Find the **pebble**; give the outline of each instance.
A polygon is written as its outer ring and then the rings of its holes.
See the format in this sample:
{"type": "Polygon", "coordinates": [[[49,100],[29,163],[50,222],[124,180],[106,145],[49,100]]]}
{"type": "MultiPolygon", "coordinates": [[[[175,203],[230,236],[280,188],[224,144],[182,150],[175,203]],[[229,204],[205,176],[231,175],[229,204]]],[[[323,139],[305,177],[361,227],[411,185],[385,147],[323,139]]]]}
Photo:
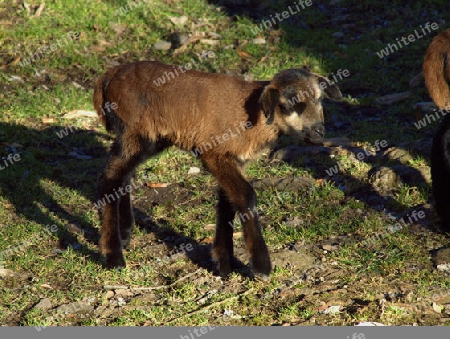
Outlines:
{"type": "Polygon", "coordinates": [[[199,174],[201,171],[199,167],[191,167],[188,172],[189,175],[199,174]]]}
{"type": "Polygon", "coordinates": [[[159,50],[168,50],[170,49],[172,44],[170,42],[163,40],[161,40],[157,42],[152,46],[156,49],[159,50]]]}
{"type": "Polygon", "coordinates": [[[52,308],[52,304],[49,298],[42,298],[35,306],[35,308],[43,310],[47,310],[52,308]]]}
{"type": "Polygon", "coordinates": [[[175,25],[179,25],[181,26],[187,23],[188,19],[188,17],[183,15],[184,16],[176,17],[169,17],[169,20],[175,25]]]}

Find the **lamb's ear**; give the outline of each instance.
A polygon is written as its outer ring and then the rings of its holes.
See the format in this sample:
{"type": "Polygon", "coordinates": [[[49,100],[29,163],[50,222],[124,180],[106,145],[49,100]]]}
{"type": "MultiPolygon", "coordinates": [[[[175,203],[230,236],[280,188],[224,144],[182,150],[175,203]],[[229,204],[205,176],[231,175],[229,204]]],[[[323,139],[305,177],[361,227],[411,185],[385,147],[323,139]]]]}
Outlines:
{"type": "Polygon", "coordinates": [[[323,77],[318,77],[319,87],[323,90],[324,90],[325,97],[326,97],[332,100],[339,100],[343,97],[341,92],[337,85],[328,79],[323,77]]]}
{"type": "Polygon", "coordinates": [[[261,107],[267,120],[267,124],[271,124],[274,120],[275,109],[279,103],[279,93],[278,89],[275,88],[270,86],[267,86],[261,95],[260,99],[261,107]]]}

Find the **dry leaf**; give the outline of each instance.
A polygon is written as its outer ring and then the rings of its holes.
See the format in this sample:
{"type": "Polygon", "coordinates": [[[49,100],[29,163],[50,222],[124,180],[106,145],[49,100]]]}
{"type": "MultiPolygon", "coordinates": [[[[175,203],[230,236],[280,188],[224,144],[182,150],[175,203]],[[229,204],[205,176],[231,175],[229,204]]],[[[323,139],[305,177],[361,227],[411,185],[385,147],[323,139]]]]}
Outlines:
{"type": "Polygon", "coordinates": [[[23,79],[22,78],[18,76],[13,75],[7,78],[7,79],[12,82],[12,81],[16,81],[21,83],[25,83],[23,79]]]}
{"type": "Polygon", "coordinates": [[[104,52],[106,48],[101,46],[93,46],[92,45],[91,50],[98,53],[104,52]]]}
{"type": "Polygon", "coordinates": [[[72,81],[72,85],[77,88],[79,89],[83,89],[85,88],[81,85],[74,81],[72,81]]]}
{"type": "Polygon", "coordinates": [[[9,63],[1,66],[0,69],[5,69],[10,66],[14,66],[19,63],[20,59],[21,61],[21,56],[19,56],[9,63]]]}
{"type": "Polygon", "coordinates": [[[58,121],[54,118],[44,117],[42,119],[42,123],[45,124],[50,124],[55,123],[58,121]]]}
{"type": "Polygon", "coordinates": [[[233,235],[233,239],[238,239],[243,237],[243,232],[234,232],[233,235]]]}
{"type": "Polygon", "coordinates": [[[162,188],[167,187],[171,184],[169,183],[152,183],[150,182],[146,184],[147,187],[154,188],[162,188]]]}
{"type": "Polygon", "coordinates": [[[42,13],[45,8],[45,2],[44,2],[40,4],[35,13],[33,16],[34,17],[40,17],[42,13]]]}
{"type": "Polygon", "coordinates": [[[212,244],[214,242],[214,238],[216,237],[212,236],[211,237],[207,237],[202,240],[201,242],[205,243],[206,244],[212,244]]]}
{"type": "Polygon", "coordinates": [[[83,31],[82,30],[79,36],[79,40],[81,41],[85,41],[87,40],[87,36],[85,32],[83,31]]]}
{"type": "Polygon", "coordinates": [[[325,303],[326,304],[317,307],[316,310],[316,311],[321,312],[326,311],[324,310],[328,309],[329,305],[325,303]]]}
{"type": "Polygon", "coordinates": [[[0,268],[0,277],[14,276],[15,274],[15,272],[9,269],[0,268]]]}
{"type": "Polygon", "coordinates": [[[204,230],[208,231],[212,231],[215,230],[216,226],[216,224],[208,224],[204,226],[204,230]]]}
{"type": "Polygon", "coordinates": [[[268,56],[266,55],[262,57],[259,61],[259,63],[265,62],[268,58],[268,56]]]}
{"type": "Polygon", "coordinates": [[[407,91],[405,92],[395,93],[376,98],[375,101],[376,103],[381,104],[387,105],[406,99],[410,97],[411,96],[411,92],[407,91]]]}
{"type": "Polygon", "coordinates": [[[434,302],[433,302],[432,306],[434,311],[438,313],[441,313],[442,311],[442,307],[434,302]]]}
{"type": "Polygon", "coordinates": [[[221,35],[215,32],[210,31],[206,33],[208,34],[207,35],[213,38],[216,38],[217,39],[221,37],[221,35]]]}
{"type": "Polygon", "coordinates": [[[238,55],[242,58],[245,59],[250,59],[252,56],[248,53],[239,49],[238,47],[236,50],[238,55]]]}
{"type": "Polygon", "coordinates": [[[205,39],[200,39],[200,43],[211,45],[218,45],[220,41],[219,40],[205,39]]]}
{"type": "Polygon", "coordinates": [[[108,41],[101,39],[103,40],[99,40],[98,43],[99,46],[110,47],[114,47],[114,43],[110,42],[106,42],[108,41]]]}
{"type": "Polygon", "coordinates": [[[127,27],[127,25],[125,24],[119,24],[113,23],[110,25],[113,30],[118,34],[123,34],[125,31],[127,27]]]}
{"type": "MultiPolygon", "coordinates": [[[[276,29],[278,30],[274,30],[270,31],[270,36],[279,36],[283,35],[283,33],[282,29],[276,29]]],[[[259,35],[258,37],[260,37],[259,35]]]]}
{"type": "Polygon", "coordinates": [[[30,16],[31,14],[31,8],[29,4],[28,4],[24,1],[23,5],[27,12],[27,16],[30,16]]]}
{"type": "Polygon", "coordinates": [[[43,288],[53,290],[53,287],[48,284],[41,284],[40,287],[43,288]]]}
{"type": "Polygon", "coordinates": [[[338,147],[336,146],[350,147],[357,146],[353,143],[352,143],[350,139],[346,137],[340,137],[336,138],[328,138],[324,139],[323,144],[324,146],[329,147],[338,147]]]}
{"type": "Polygon", "coordinates": [[[73,119],[81,117],[87,117],[94,118],[98,117],[97,113],[94,111],[77,110],[73,110],[65,114],[62,118],[67,119],[73,119]]]}

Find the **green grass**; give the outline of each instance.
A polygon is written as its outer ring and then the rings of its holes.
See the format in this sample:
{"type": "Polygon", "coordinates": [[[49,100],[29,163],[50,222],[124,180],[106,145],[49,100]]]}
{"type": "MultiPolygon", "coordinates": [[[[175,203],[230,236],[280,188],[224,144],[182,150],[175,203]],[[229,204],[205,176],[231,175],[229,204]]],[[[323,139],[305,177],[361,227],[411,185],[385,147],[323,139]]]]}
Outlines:
{"type": "MultiPolygon", "coordinates": [[[[385,230],[390,223],[376,206],[357,196],[372,188],[366,173],[377,165],[389,166],[395,163],[378,159],[374,162],[360,162],[344,154],[333,157],[319,154],[303,156],[291,163],[261,160],[249,164],[245,173],[249,180],[276,177],[310,177],[317,182],[310,194],[294,190],[261,189],[257,191],[264,236],[271,251],[292,255],[287,248],[293,244],[318,262],[318,278],[324,273],[326,282],[313,280],[314,274],[291,263],[285,267],[277,266],[268,283],[251,281],[243,268],[223,282],[196,262],[182,256],[159,263],[170,252],[163,241],[166,236],[184,237],[204,247],[213,233],[203,227],[215,222],[215,182],[209,174],[187,176],[190,167],[202,164],[188,153],[172,148],[140,166],[135,177],[141,178],[148,173],[156,175],[158,182],[175,184],[173,201],[155,204],[146,199],[151,190],[139,188],[134,194],[139,201],[138,221],[145,215],[153,226],[136,227],[131,246],[125,253],[128,266],[122,272],[102,269],[97,244],[100,220],[95,209],[97,176],[104,165],[111,138],[95,120],[90,118],[64,119],[65,114],[74,110],[92,110],[92,88],[99,76],[111,65],[141,60],[157,60],[176,65],[186,64],[203,51],[214,51],[215,57],[198,64],[198,70],[233,74],[256,79],[269,79],[281,69],[304,66],[321,75],[330,75],[340,69],[348,69],[351,75],[339,83],[345,97],[342,104],[324,103],[328,137],[346,137],[369,147],[377,140],[387,140],[389,147],[407,148],[430,139],[436,123],[417,131],[413,124],[418,113],[411,109],[412,103],[429,100],[424,86],[410,87],[409,80],[420,72],[425,49],[435,32],[383,59],[375,54],[397,38],[409,34],[427,21],[437,21],[450,14],[446,0],[404,5],[403,1],[392,1],[387,12],[383,3],[341,1],[332,12],[328,1],[318,1],[274,30],[263,30],[258,35],[266,39],[266,44],[253,44],[254,30],[261,21],[244,14],[230,16],[223,7],[211,6],[202,0],[174,2],[161,0],[135,2],[137,7],[120,16],[117,11],[128,3],[124,1],[56,1],[48,1],[41,17],[30,17],[22,5],[14,1],[0,2],[0,67],[0,158],[18,151],[22,160],[0,172],[0,251],[22,247],[4,259],[5,268],[17,273],[13,276],[0,277],[0,323],[7,325],[108,325],[112,326],[163,325],[237,325],[308,324],[348,325],[367,320],[410,325],[418,316],[404,317],[400,308],[391,305],[383,316],[376,296],[391,290],[409,290],[415,297],[428,298],[431,290],[445,290],[450,287],[447,276],[434,268],[430,260],[430,250],[449,245],[449,238],[431,231],[421,235],[406,229],[384,237],[370,247],[361,245],[359,241],[385,230]],[[105,284],[156,289],[125,297],[126,305],[103,317],[95,313],[54,317],[55,307],[93,297],[95,308],[110,307],[105,284]],[[317,310],[321,303],[340,298],[329,291],[341,288],[342,300],[366,300],[370,305],[359,313],[352,313],[350,304],[337,315],[328,317],[317,310]],[[182,52],[156,50],[152,46],[161,39],[168,40],[174,34],[220,40],[216,46],[194,41],[182,52]],[[374,99],[380,96],[410,90],[411,98],[388,106],[376,105],[374,99]],[[64,38],[64,45],[23,67],[19,63],[44,46],[49,47],[64,38]],[[353,241],[339,244],[339,250],[325,253],[318,244],[323,240],[346,235],[353,241]],[[328,181],[324,172],[338,161],[344,161],[345,169],[328,181]],[[43,298],[49,298],[54,306],[50,311],[38,310],[33,306],[43,298]],[[168,18],[182,15],[189,17],[186,25],[176,26],[168,18]],[[36,239],[46,225],[57,225],[58,231],[36,239]],[[341,270],[334,284],[325,273],[334,266],[341,270]],[[61,139],[56,133],[72,125],[76,131],[61,139]],[[332,128],[335,117],[350,127],[332,128]],[[79,32],[79,39],[66,39],[67,32],[79,32]],[[88,155],[90,159],[76,159],[71,152],[88,155]],[[201,303],[197,301],[212,290],[217,291],[201,303]],[[342,22],[336,19],[343,13],[351,16],[342,22]],[[342,39],[332,35],[343,30],[342,39]],[[178,280],[191,273],[192,279],[178,280]]],[[[401,214],[429,201],[430,184],[410,181],[379,195],[390,198],[385,206],[389,212],[401,214]]],[[[417,169],[429,166],[428,155],[411,152],[413,158],[405,165],[417,169]]],[[[280,0],[265,7],[266,18],[291,4],[280,0]]],[[[284,137],[282,145],[298,142],[284,137]]],[[[437,324],[436,320],[426,318],[423,324],[437,324]]],[[[242,253],[242,238],[234,241],[242,253]]],[[[32,14],[39,2],[32,6],[32,14]]]]}

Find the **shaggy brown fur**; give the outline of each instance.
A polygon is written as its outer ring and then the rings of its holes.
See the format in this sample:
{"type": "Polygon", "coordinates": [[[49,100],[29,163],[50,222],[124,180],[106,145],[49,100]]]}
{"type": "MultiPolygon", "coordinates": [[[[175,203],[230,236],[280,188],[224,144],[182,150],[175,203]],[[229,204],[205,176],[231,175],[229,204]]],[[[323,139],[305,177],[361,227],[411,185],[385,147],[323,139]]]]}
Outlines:
{"type": "Polygon", "coordinates": [[[450,91],[449,87],[450,75],[450,28],[437,35],[430,44],[425,55],[423,66],[425,82],[431,97],[438,107],[443,110],[442,114],[446,116],[440,125],[434,137],[431,154],[431,164],[432,186],[433,194],[435,201],[435,209],[441,218],[443,230],[450,231],[450,115],[447,114],[450,107],[450,91]]]}
{"type": "MultiPolygon", "coordinates": [[[[250,256],[253,273],[263,279],[268,276],[272,268],[269,253],[261,232],[256,209],[257,201],[255,192],[241,173],[242,166],[276,141],[281,134],[292,132],[300,138],[315,143],[322,143],[325,131],[323,123],[322,98],[340,99],[342,95],[336,85],[326,79],[302,69],[291,69],[280,72],[270,81],[247,82],[239,78],[190,70],[159,86],[153,81],[174,71],[174,67],[156,62],[138,62],[110,69],[99,80],[94,91],[94,106],[107,130],[116,134],[106,166],[98,180],[98,191],[101,198],[129,184],[133,171],[139,163],[174,144],[184,150],[196,151],[206,167],[219,182],[216,235],[213,247],[213,256],[218,263],[221,275],[225,276],[230,273],[233,254],[232,225],[236,212],[246,216],[242,221],[246,248],[250,256]]],[[[108,267],[125,267],[125,261],[121,249],[129,243],[134,223],[129,192],[117,200],[100,207],[100,215],[102,228],[100,246],[108,267]]]]}
{"type": "Polygon", "coordinates": [[[448,29],[439,34],[433,39],[428,48],[424,60],[423,67],[425,82],[431,97],[438,107],[450,109],[450,90],[448,84],[450,80],[450,69],[449,65],[450,59],[450,29],[448,29]]]}

